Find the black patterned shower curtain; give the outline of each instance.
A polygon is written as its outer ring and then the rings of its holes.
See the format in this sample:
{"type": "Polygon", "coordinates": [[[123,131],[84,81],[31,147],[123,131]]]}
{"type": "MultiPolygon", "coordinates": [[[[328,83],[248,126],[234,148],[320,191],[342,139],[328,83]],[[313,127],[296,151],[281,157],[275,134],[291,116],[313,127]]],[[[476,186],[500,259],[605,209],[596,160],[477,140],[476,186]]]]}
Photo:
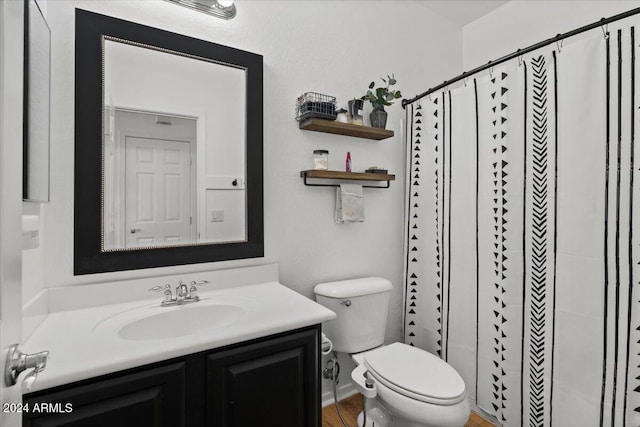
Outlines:
{"type": "Polygon", "coordinates": [[[458,87],[440,91],[407,105],[407,166],[405,302],[404,341],[437,354],[452,365],[465,380],[468,397],[503,426],[640,426],[640,205],[640,152],[635,137],[638,121],[637,60],[638,46],[633,27],[626,26],[605,36],[601,34],[542,50],[465,80],[458,87]]]}

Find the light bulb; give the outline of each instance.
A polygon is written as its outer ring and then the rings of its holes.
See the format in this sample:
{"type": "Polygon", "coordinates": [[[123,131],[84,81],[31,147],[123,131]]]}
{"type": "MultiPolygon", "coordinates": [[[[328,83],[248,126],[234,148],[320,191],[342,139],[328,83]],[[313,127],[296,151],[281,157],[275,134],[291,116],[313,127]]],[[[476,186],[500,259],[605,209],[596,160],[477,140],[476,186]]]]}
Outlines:
{"type": "Polygon", "coordinates": [[[217,0],[217,1],[220,6],[225,8],[233,6],[234,0],[217,0]]]}

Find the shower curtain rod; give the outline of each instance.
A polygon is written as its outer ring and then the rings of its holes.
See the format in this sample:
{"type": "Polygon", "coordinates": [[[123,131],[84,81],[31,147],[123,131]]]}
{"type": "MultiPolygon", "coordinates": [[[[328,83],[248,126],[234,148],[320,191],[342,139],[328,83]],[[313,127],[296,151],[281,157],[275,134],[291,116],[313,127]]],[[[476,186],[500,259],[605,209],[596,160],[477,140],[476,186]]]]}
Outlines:
{"type": "Polygon", "coordinates": [[[612,22],[632,16],[640,13],[640,7],[613,16],[608,18],[602,18],[598,21],[563,34],[559,34],[553,37],[537,43],[523,49],[519,49],[507,55],[471,70],[463,73],[432,88],[410,99],[402,99],[402,107],[404,108],[409,104],[414,102],[430,94],[468,77],[492,67],[536,50],[562,40],[599,27],[602,27],[612,22]]]}

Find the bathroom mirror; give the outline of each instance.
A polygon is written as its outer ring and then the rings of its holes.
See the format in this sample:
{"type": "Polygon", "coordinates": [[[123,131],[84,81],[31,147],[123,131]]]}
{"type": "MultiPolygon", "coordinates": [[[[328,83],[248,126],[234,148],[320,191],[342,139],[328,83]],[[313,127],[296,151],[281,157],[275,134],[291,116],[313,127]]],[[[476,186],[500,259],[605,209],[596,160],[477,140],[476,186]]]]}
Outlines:
{"type": "Polygon", "coordinates": [[[75,250],[74,274],[82,274],[256,257],[263,256],[262,118],[262,57],[252,53],[81,10],[76,10],[75,250]]]}
{"type": "Polygon", "coordinates": [[[42,12],[36,1],[30,0],[25,2],[24,37],[24,71],[23,90],[24,94],[23,107],[23,200],[31,202],[49,202],[49,176],[50,118],[50,30],[42,12]]]}

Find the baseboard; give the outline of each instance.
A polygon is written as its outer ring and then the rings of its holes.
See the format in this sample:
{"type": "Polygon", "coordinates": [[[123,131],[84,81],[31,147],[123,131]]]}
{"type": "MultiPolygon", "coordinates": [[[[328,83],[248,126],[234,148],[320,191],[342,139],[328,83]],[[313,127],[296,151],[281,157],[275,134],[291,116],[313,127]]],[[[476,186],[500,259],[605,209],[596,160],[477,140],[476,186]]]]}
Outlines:
{"type": "Polygon", "coordinates": [[[486,410],[479,406],[475,400],[469,397],[468,399],[471,406],[471,410],[478,415],[488,421],[494,424],[495,425],[499,425],[498,420],[486,410]]]}
{"type": "MultiPolygon", "coordinates": [[[[356,388],[350,383],[339,384],[337,388],[338,401],[342,400],[351,396],[358,392],[356,388]]],[[[322,408],[335,403],[332,389],[330,386],[330,390],[323,393],[321,397],[322,401],[322,408]]],[[[329,380],[325,382],[329,385],[329,380]]]]}

